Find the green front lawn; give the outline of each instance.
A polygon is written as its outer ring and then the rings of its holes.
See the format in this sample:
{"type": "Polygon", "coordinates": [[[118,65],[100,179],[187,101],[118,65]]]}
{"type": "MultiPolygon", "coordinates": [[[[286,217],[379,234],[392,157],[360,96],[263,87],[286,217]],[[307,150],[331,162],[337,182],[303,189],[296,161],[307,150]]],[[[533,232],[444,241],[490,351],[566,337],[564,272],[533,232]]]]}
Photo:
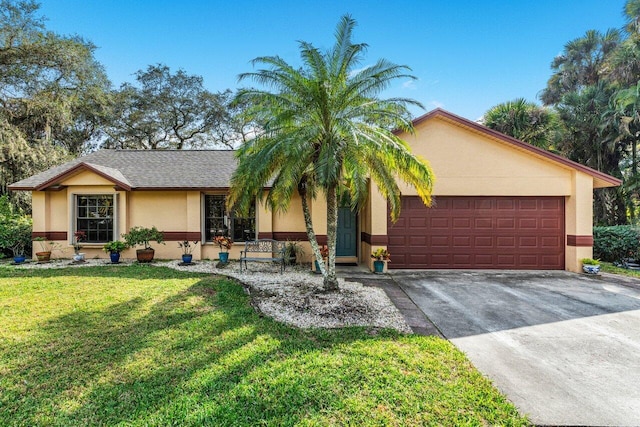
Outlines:
{"type": "Polygon", "coordinates": [[[19,270],[0,266],[0,425],[179,425],[183,426],[328,425],[527,425],[526,420],[472,366],[464,356],[445,340],[415,336],[403,336],[390,331],[378,333],[361,328],[305,331],[294,329],[255,314],[241,286],[230,280],[149,266],[105,267],[52,270],[19,270]]]}

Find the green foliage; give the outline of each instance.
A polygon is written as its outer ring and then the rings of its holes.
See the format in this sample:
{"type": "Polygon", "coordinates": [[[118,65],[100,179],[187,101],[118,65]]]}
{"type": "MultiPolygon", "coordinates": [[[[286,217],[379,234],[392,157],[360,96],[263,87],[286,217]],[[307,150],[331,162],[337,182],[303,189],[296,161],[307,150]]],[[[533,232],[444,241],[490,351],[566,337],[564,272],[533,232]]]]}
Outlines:
{"type": "Polygon", "coordinates": [[[379,261],[389,261],[390,259],[390,254],[387,250],[383,248],[379,248],[377,249],[371,253],[371,258],[372,258],[379,261]]]}
{"type": "Polygon", "coordinates": [[[486,126],[525,142],[529,143],[540,148],[549,149],[553,148],[560,137],[560,122],[557,113],[549,108],[541,107],[534,103],[528,102],[522,98],[496,105],[487,111],[484,116],[483,121],[486,126]]]}
{"type": "MultiPolygon", "coordinates": [[[[165,64],[150,65],[146,70],[139,70],[136,74],[138,87],[126,82],[114,95],[116,100],[112,114],[112,121],[107,130],[108,136],[104,146],[108,148],[163,149],[171,148],[176,149],[201,148],[210,146],[215,129],[221,129],[223,124],[229,121],[224,103],[226,97],[222,94],[214,94],[204,88],[202,77],[188,74],[182,69],[173,74],[165,64]]],[[[230,148],[235,141],[224,139],[225,144],[230,148]]]]}
{"type": "Polygon", "coordinates": [[[394,133],[393,129],[413,131],[408,105],[421,106],[417,101],[405,98],[381,99],[381,93],[399,79],[413,79],[407,66],[398,65],[382,59],[363,69],[367,45],[351,41],[356,22],[348,15],[342,17],[335,31],[335,45],[325,52],[306,42],[299,42],[302,67],[292,66],[277,56],[258,57],[252,63],[261,67],[258,71],[242,74],[240,80],[251,80],[266,89],[246,89],[239,91],[237,100],[249,106],[248,112],[257,123],[263,124],[263,131],[255,138],[243,144],[237,152],[238,166],[232,178],[228,204],[245,213],[257,198],[263,197],[265,185],[271,186],[265,201],[275,212],[288,210],[293,195],[297,193],[301,200],[307,233],[314,257],[322,259],[308,207],[308,199],[315,198],[321,190],[327,201],[327,239],[329,252],[327,269],[321,265],[325,289],[336,289],[335,257],[338,199],[346,195],[354,212],[361,208],[368,196],[369,182],[375,183],[389,204],[392,220],[399,216],[401,196],[398,180],[412,186],[425,204],[430,204],[433,179],[433,173],[426,161],[410,152],[407,144],[394,133]]]}
{"type": "Polygon", "coordinates": [[[130,228],[129,232],[122,235],[128,247],[134,247],[141,244],[146,249],[152,249],[150,245],[150,241],[155,241],[164,244],[164,238],[163,233],[154,226],[150,228],[147,228],[139,226],[135,226],[130,228]]]}
{"type": "Polygon", "coordinates": [[[629,226],[606,226],[604,227],[594,227],[593,231],[594,241],[594,256],[601,260],[611,262],[619,262],[626,258],[634,258],[638,257],[640,246],[640,231],[637,227],[629,226]]]}
{"type": "Polygon", "coordinates": [[[598,259],[586,258],[582,258],[584,259],[581,259],[582,264],[587,265],[600,265],[600,260],[598,259]]]}
{"type": "Polygon", "coordinates": [[[135,265],[129,266],[31,270],[0,267],[0,288],[2,339],[0,350],[0,426],[24,426],[150,425],[164,426],[430,426],[527,426],[527,419],[477,371],[461,351],[444,339],[360,328],[302,330],[285,326],[259,314],[250,306],[250,300],[239,283],[207,274],[194,274],[156,267],[135,265]]]}
{"type": "Polygon", "coordinates": [[[108,253],[119,253],[123,251],[128,248],[127,244],[121,241],[112,241],[107,243],[103,246],[103,250],[108,253]]]}
{"type": "MultiPolygon", "coordinates": [[[[79,154],[86,149],[90,141],[100,137],[100,128],[108,100],[109,82],[101,66],[94,59],[95,46],[77,36],[61,36],[45,29],[43,17],[38,15],[39,5],[34,1],[1,0],[0,8],[0,194],[7,194],[7,185],[20,180],[65,161],[70,153],[79,154]]],[[[27,211],[30,211],[30,197],[23,194],[11,194],[11,202],[27,211]]]]}
{"type": "Polygon", "coordinates": [[[0,251],[10,250],[14,256],[23,255],[30,251],[31,247],[32,223],[31,218],[22,214],[14,209],[6,196],[0,196],[0,251]]]}
{"type": "Polygon", "coordinates": [[[305,251],[300,242],[296,241],[287,241],[285,247],[285,259],[288,263],[290,259],[293,260],[293,264],[301,259],[305,256],[305,251]]]}

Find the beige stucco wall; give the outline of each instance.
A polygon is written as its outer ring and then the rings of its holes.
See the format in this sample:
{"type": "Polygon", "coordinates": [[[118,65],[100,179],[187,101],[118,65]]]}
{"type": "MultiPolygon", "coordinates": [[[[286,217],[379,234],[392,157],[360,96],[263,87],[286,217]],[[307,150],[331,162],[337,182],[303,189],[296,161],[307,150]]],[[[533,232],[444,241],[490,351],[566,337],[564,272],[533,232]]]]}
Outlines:
{"type": "MultiPolygon", "coordinates": [[[[564,196],[570,194],[572,170],[545,159],[534,157],[531,153],[516,149],[511,145],[439,118],[434,118],[418,125],[414,135],[401,135],[411,146],[413,153],[421,156],[429,161],[436,177],[433,195],[483,196],[499,195],[508,196],[564,196]]],[[[402,195],[417,195],[414,189],[401,183],[402,195]]]]}
{"type": "MultiPolygon", "coordinates": [[[[591,236],[593,177],[545,158],[539,157],[509,144],[440,117],[435,117],[419,124],[414,135],[401,135],[409,144],[414,152],[428,160],[436,176],[434,195],[487,196],[565,196],[565,230],[568,235],[591,236]]],[[[202,193],[198,191],[133,191],[118,193],[118,237],[134,225],[155,226],[162,231],[202,233],[202,193]]],[[[67,188],[60,191],[33,192],[34,231],[69,231],[72,221],[72,194],[115,194],[113,183],[89,171],[84,171],[66,179],[63,183],[67,188]]],[[[286,213],[273,213],[259,202],[256,211],[256,225],[259,233],[292,233],[297,236],[304,237],[305,229],[299,196],[295,194],[286,213]]],[[[387,203],[376,187],[372,184],[368,201],[359,216],[359,231],[378,238],[387,236],[387,203]]],[[[323,193],[310,202],[314,230],[320,236],[326,235],[326,205],[323,193]]],[[[575,272],[581,267],[579,260],[592,255],[592,247],[566,247],[566,268],[575,272]]],[[[179,259],[181,252],[174,240],[162,245],[154,245],[157,258],[179,259]]],[[[214,259],[218,257],[219,248],[211,244],[199,245],[194,252],[194,259],[214,259]]],[[[386,246],[362,242],[359,246],[359,261],[371,265],[370,251],[386,246]]],[[[88,257],[107,257],[99,245],[92,247],[87,246],[84,250],[88,257]]],[[[231,259],[237,258],[244,245],[237,242],[230,252],[231,259]]],[[[312,260],[310,247],[305,237],[300,238],[307,255],[306,261],[312,260]]],[[[415,190],[399,182],[403,195],[416,195],[415,190]]],[[[62,243],[68,256],[72,254],[70,238],[62,243]]],[[[125,258],[136,257],[133,249],[122,253],[125,258]]]]}
{"type": "MultiPolygon", "coordinates": [[[[565,235],[588,236],[592,234],[592,211],[593,177],[571,168],[541,157],[537,157],[514,146],[442,118],[437,117],[418,124],[414,135],[399,135],[408,142],[413,152],[428,160],[436,177],[433,195],[480,196],[565,196],[565,235]]],[[[373,185],[371,202],[371,225],[365,226],[375,234],[386,234],[386,216],[382,225],[382,212],[386,212],[387,204],[373,185]],[[379,218],[377,233],[374,222],[379,218]]],[[[592,256],[592,247],[565,246],[565,269],[577,272],[581,269],[580,259],[592,256]]],[[[403,195],[417,195],[416,191],[403,183],[398,182],[403,195]]],[[[372,247],[363,243],[363,250],[375,250],[378,246],[372,247]]]]}

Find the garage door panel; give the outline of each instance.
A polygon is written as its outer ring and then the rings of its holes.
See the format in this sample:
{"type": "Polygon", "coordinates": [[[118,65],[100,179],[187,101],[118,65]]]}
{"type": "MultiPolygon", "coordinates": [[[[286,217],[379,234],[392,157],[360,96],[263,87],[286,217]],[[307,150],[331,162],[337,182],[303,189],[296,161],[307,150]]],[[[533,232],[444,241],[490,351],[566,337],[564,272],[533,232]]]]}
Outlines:
{"type": "Polygon", "coordinates": [[[474,228],[477,229],[493,229],[493,219],[491,218],[474,218],[474,228]]]}
{"type": "Polygon", "coordinates": [[[458,229],[470,230],[472,227],[472,219],[470,218],[453,218],[452,221],[452,227],[457,230],[458,229]]]}
{"type": "Polygon", "coordinates": [[[492,268],[515,269],[564,269],[564,198],[557,197],[435,197],[433,208],[426,208],[418,197],[403,197],[403,209],[400,220],[395,224],[389,223],[389,250],[394,256],[389,268],[492,268]]]}
{"type": "Polygon", "coordinates": [[[474,239],[474,247],[478,249],[488,249],[493,247],[494,245],[493,237],[489,236],[475,236],[474,239]]]}

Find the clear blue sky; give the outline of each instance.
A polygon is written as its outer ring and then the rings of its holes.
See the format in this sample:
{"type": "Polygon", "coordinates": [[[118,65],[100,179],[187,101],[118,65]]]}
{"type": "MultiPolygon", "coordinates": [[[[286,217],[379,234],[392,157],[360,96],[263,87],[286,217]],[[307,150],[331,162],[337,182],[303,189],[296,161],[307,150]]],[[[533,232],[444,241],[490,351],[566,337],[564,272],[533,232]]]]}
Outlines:
{"type": "MultiPolygon", "coordinates": [[[[418,80],[412,83],[400,82],[386,92],[384,96],[405,96],[421,101],[428,111],[438,106],[474,121],[493,105],[520,97],[535,101],[550,75],[550,63],[562,50],[565,43],[584,34],[589,29],[621,28],[625,22],[622,13],[625,0],[478,0],[474,1],[398,0],[253,1],[245,0],[42,0],[41,13],[48,18],[47,28],[61,34],[78,34],[98,46],[96,54],[114,85],[134,80],[133,73],[151,64],[164,63],[174,71],[181,68],[189,73],[203,76],[206,87],[212,91],[238,88],[237,74],[253,70],[249,61],[257,56],[278,55],[293,64],[299,64],[297,40],[308,41],[321,48],[331,47],[333,40],[333,32],[340,16],[348,12],[358,21],[353,40],[369,44],[367,64],[381,57],[411,67],[418,80]]],[[[425,111],[414,110],[417,116],[425,111]]]]}

